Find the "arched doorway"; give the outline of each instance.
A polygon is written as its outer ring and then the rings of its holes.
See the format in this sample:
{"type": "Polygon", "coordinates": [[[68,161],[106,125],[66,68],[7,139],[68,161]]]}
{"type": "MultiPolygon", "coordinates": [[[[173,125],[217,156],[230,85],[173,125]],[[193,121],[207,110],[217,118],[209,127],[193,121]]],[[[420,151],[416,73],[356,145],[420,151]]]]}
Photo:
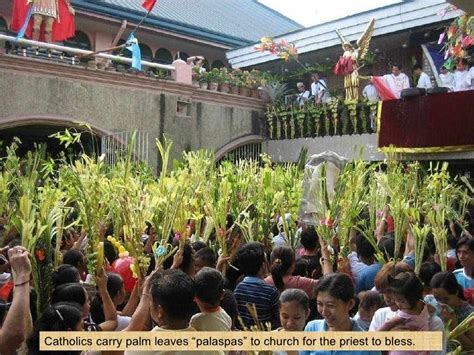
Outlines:
{"type": "Polygon", "coordinates": [[[84,32],[80,31],[76,31],[75,36],[65,41],[64,42],[64,46],[76,48],[84,50],[92,50],[92,48],[91,43],[89,38],[84,32]]]}
{"type": "Polygon", "coordinates": [[[8,32],[8,25],[5,19],[1,17],[0,18],[0,33],[3,34],[7,34],[8,32]]]}
{"type": "Polygon", "coordinates": [[[261,158],[263,137],[256,135],[248,135],[236,139],[217,150],[215,154],[215,158],[217,162],[226,161],[230,161],[234,163],[238,162],[240,160],[256,160],[260,161],[261,158]]]}
{"type": "Polygon", "coordinates": [[[139,47],[141,52],[141,57],[143,61],[147,61],[151,62],[153,59],[153,53],[149,46],[143,43],[139,43],[139,47]]]}
{"type": "Polygon", "coordinates": [[[0,141],[4,143],[0,147],[0,154],[4,156],[6,147],[10,146],[14,140],[19,139],[21,143],[18,149],[17,154],[21,156],[34,149],[38,144],[46,145],[47,152],[53,157],[58,157],[64,154],[68,156],[80,154],[84,152],[88,154],[100,154],[100,138],[105,135],[110,133],[92,126],[87,127],[76,122],[73,119],[49,116],[37,117],[14,117],[6,119],[0,118],[0,141]],[[66,128],[73,134],[80,133],[80,139],[75,143],[71,144],[66,148],[54,135],[60,132],[64,132],[66,128]]]}
{"type": "Polygon", "coordinates": [[[154,60],[156,63],[163,64],[172,64],[173,60],[173,57],[170,51],[165,48],[160,48],[156,51],[154,60]]]}

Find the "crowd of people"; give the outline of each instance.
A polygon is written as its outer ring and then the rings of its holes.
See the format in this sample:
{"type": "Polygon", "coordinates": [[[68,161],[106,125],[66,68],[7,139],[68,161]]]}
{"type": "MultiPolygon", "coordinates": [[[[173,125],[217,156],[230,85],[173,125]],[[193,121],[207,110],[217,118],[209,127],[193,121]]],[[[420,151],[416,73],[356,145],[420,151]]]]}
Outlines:
{"type": "MultiPolygon", "coordinates": [[[[417,64],[412,67],[413,79],[412,79],[402,71],[402,66],[398,64],[394,64],[391,69],[391,73],[383,76],[384,82],[396,98],[400,98],[402,91],[413,87],[423,89],[431,89],[435,87],[429,75],[423,71],[422,65],[417,64]]],[[[447,66],[443,65],[439,70],[440,87],[447,88],[449,92],[457,92],[470,90],[474,90],[474,63],[469,64],[464,60],[459,60],[454,71],[449,70],[447,66]]],[[[308,90],[304,82],[297,82],[297,89],[296,104],[302,106],[307,102],[313,102],[316,104],[327,103],[332,99],[326,82],[318,72],[311,76],[311,85],[308,90]]],[[[363,89],[362,94],[363,98],[369,102],[375,102],[380,100],[380,97],[375,86],[369,81],[363,89]]],[[[373,73],[369,73],[367,77],[372,77],[373,73]]]]}
{"type": "MultiPolygon", "coordinates": [[[[449,223],[448,255],[436,255],[433,236],[428,237],[422,266],[417,276],[414,271],[414,241],[409,232],[406,237],[403,260],[394,261],[394,222],[387,207],[380,216],[376,233],[377,243],[387,262],[383,264],[376,258],[374,246],[354,228],[351,232],[351,251],[345,264],[338,262],[313,227],[300,222],[297,235],[299,247],[295,250],[289,246],[280,217],[274,228],[274,238],[268,245],[255,242],[241,244],[233,258],[219,255],[208,245],[191,237],[182,249],[156,269],[153,265],[144,279],[132,279],[130,268],[116,268],[117,262],[129,257],[119,256],[112,243],[104,237],[105,262],[104,271],[91,277],[86,270],[87,236],[71,229],[62,239],[63,264],[54,270],[54,289],[48,307],[38,316],[35,307],[35,295],[31,286],[31,256],[19,243],[18,234],[4,232],[5,247],[1,253],[0,353],[5,354],[39,354],[39,335],[41,331],[227,331],[250,330],[327,332],[338,331],[443,331],[446,326],[451,330],[474,312],[474,245],[472,219],[466,229],[449,223]],[[448,258],[448,271],[442,271],[438,261],[442,258],[448,258]]],[[[465,350],[474,350],[474,330],[470,329],[457,339],[465,350]]],[[[144,249],[154,240],[153,230],[143,236],[144,249]]],[[[332,352],[314,350],[303,354],[328,354],[332,352]]],[[[379,353],[363,351],[339,352],[360,354],[379,353]]],[[[391,355],[400,353],[390,350],[391,355]]]]}

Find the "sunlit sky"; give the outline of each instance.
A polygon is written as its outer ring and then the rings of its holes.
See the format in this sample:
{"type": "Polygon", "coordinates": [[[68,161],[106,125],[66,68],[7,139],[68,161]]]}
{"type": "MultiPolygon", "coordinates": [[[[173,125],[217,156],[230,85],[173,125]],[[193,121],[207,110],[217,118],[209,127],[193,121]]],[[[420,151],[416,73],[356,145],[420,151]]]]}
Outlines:
{"type": "Polygon", "coordinates": [[[292,19],[306,27],[329,21],[357,13],[395,3],[402,2],[399,0],[336,0],[332,2],[324,0],[259,0],[259,2],[276,10],[286,16],[292,19]]]}

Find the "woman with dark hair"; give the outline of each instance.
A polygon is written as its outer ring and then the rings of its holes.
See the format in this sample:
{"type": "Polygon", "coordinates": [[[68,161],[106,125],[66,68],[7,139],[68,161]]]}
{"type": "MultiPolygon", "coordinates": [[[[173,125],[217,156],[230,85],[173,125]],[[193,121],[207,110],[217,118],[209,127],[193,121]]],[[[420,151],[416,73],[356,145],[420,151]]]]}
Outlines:
{"type": "Polygon", "coordinates": [[[79,304],[81,308],[85,326],[85,330],[92,331],[98,330],[111,331],[115,330],[117,326],[117,313],[113,302],[107,290],[107,276],[104,272],[102,275],[96,277],[96,283],[98,290],[98,292],[103,301],[104,318],[104,322],[98,325],[91,320],[90,313],[90,303],[88,294],[83,286],[78,283],[70,283],[62,285],[54,289],[51,299],[51,304],[55,304],[61,302],[74,302],[79,304]]]}
{"type": "MultiPolygon", "coordinates": [[[[375,287],[383,296],[386,307],[381,308],[376,311],[370,324],[369,331],[380,331],[382,327],[388,328],[389,325],[400,330],[401,328],[410,329],[404,325],[405,319],[397,316],[397,311],[400,309],[395,301],[395,297],[390,286],[390,279],[395,278],[398,274],[412,271],[411,267],[404,262],[396,262],[392,261],[385,264],[375,277],[375,287]],[[386,322],[391,321],[391,323],[386,322]]],[[[435,315],[430,315],[429,322],[429,331],[444,331],[444,325],[441,319],[435,315]]]]}
{"type": "Polygon", "coordinates": [[[301,232],[300,242],[303,248],[299,249],[298,252],[299,256],[309,256],[320,257],[320,245],[318,236],[316,231],[313,226],[309,226],[301,232]]]}
{"type": "Polygon", "coordinates": [[[303,291],[299,289],[287,289],[282,292],[279,299],[280,303],[279,312],[280,310],[280,321],[283,326],[276,331],[303,331],[307,320],[310,314],[309,301],[307,294],[303,291]]]}
{"type": "MultiPolygon", "coordinates": [[[[423,285],[414,272],[409,271],[400,273],[394,277],[389,276],[389,289],[398,308],[397,316],[404,319],[403,324],[411,330],[420,331],[425,331],[429,330],[429,312],[422,299],[424,289],[423,285]]],[[[397,326],[393,327],[389,319],[379,331],[394,330],[397,326]]]]}
{"type": "MultiPolygon", "coordinates": [[[[124,304],[127,293],[126,292],[124,282],[121,276],[115,273],[108,273],[107,284],[107,289],[111,299],[116,309],[120,305],[124,304]]],[[[117,326],[115,331],[120,331],[126,328],[130,322],[131,316],[137,307],[140,300],[139,287],[138,282],[134,288],[130,297],[122,312],[117,314],[117,326]]],[[[90,313],[93,321],[97,324],[105,322],[104,307],[100,294],[97,294],[91,303],[90,313]]]]}
{"type": "Polygon", "coordinates": [[[281,292],[288,288],[295,288],[303,290],[308,295],[309,299],[314,299],[315,297],[314,291],[317,281],[310,278],[292,275],[295,268],[295,257],[293,249],[291,247],[281,246],[272,250],[271,257],[271,275],[264,279],[266,284],[273,285],[281,292]]]}
{"type": "Polygon", "coordinates": [[[80,283],[81,279],[80,273],[77,268],[72,265],[68,264],[63,264],[58,267],[53,273],[52,277],[53,281],[53,286],[56,288],[63,284],[70,283],[80,283]]]}
{"type": "MultiPolygon", "coordinates": [[[[454,329],[457,325],[474,312],[474,307],[465,301],[462,288],[458,283],[455,276],[452,272],[447,271],[445,272],[440,272],[433,276],[430,285],[434,296],[442,308],[441,317],[447,325],[449,323],[450,329],[454,329]]],[[[474,329],[472,329],[457,338],[461,343],[463,350],[474,350],[474,329]]]]}
{"type": "MultiPolygon", "coordinates": [[[[182,252],[175,254],[175,256],[171,256],[166,259],[163,264],[164,269],[173,269],[177,267],[193,279],[195,275],[195,252],[191,244],[187,243],[183,247],[182,252]],[[176,264],[176,255],[180,254],[182,258],[178,267],[176,264]]],[[[172,247],[179,247],[179,240],[174,239],[172,243],[172,247]]]]}
{"type": "MultiPolygon", "coordinates": [[[[311,321],[305,326],[305,331],[314,332],[351,331],[359,332],[363,331],[358,325],[350,316],[350,312],[356,303],[354,296],[354,289],[352,281],[348,275],[340,273],[332,273],[324,276],[320,280],[316,287],[316,295],[318,311],[325,319],[311,321]]],[[[303,355],[310,355],[343,354],[361,355],[366,354],[381,354],[377,351],[359,351],[353,350],[351,351],[304,351],[299,353],[303,355]]]]}
{"type": "Polygon", "coordinates": [[[48,307],[43,313],[36,323],[34,329],[32,336],[27,340],[28,350],[28,355],[45,354],[58,354],[69,355],[80,354],[80,351],[66,351],[56,352],[41,351],[39,350],[40,340],[40,332],[45,331],[54,331],[58,332],[69,331],[83,331],[82,307],[78,304],[70,302],[59,302],[48,307]]]}

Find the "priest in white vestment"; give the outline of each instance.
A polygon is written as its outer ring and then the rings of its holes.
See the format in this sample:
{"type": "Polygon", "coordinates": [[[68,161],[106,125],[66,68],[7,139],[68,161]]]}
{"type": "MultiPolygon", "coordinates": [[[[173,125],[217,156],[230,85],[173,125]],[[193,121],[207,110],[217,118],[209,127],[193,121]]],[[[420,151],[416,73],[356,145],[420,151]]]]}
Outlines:
{"type": "Polygon", "coordinates": [[[383,79],[387,85],[396,97],[399,98],[401,97],[401,91],[405,89],[410,88],[410,84],[409,79],[407,75],[401,72],[401,68],[400,65],[393,65],[391,74],[384,75],[383,79]]]}

